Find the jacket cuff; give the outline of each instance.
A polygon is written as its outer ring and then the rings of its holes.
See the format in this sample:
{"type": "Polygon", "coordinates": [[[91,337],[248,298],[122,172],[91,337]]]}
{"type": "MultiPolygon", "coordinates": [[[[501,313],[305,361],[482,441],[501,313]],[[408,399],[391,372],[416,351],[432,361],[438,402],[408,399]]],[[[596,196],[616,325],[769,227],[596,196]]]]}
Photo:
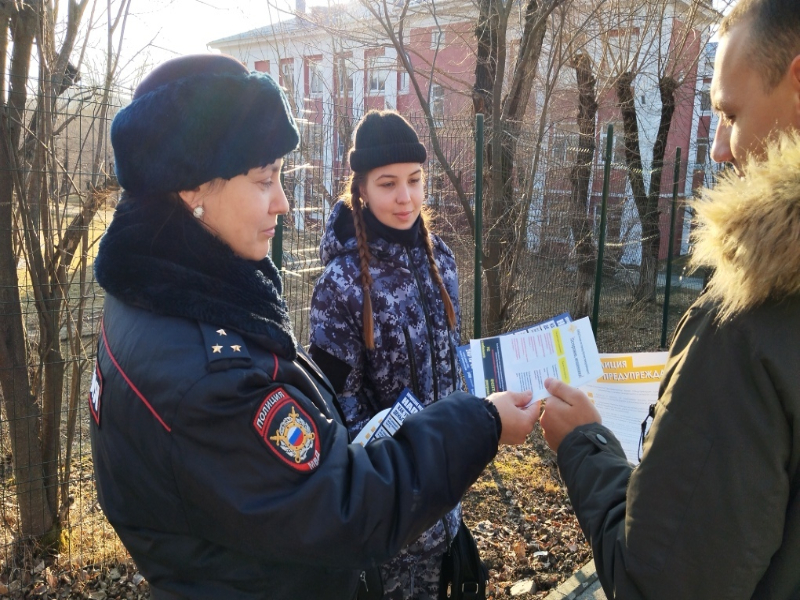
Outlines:
{"type": "Polygon", "coordinates": [[[484,398],[484,405],[493,418],[494,418],[497,436],[498,442],[500,438],[502,431],[502,423],[500,415],[498,410],[494,403],[484,398]]]}
{"type": "Polygon", "coordinates": [[[620,443],[614,434],[606,427],[598,423],[592,423],[578,426],[562,440],[557,453],[557,461],[561,470],[563,465],[570,462],[576,455],[599,451],[608,452],[626,458],[620,443]]]}

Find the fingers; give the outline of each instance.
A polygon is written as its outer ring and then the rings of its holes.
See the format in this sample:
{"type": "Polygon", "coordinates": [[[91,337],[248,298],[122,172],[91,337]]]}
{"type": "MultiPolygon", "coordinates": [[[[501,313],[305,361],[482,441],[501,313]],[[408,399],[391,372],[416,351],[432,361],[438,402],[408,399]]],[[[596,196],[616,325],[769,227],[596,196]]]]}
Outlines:
{"type": "Polygon", "coordinates": [[[544,382],[545,387],[551,395],[560,399],[572,406],[581,400],[583,393],[579,390],[555,378],[547,378],[544,382]]]}
{"type": "Polygon", "coordinates": [[[531,401],[534,393],[530,390],[521,392],[506,392],[511,395],[511,397],[515,405],[519,407],[524,407],[528,405],[531,401]]]}
{"type": "Polygon", "coordinates": [[[501,418],[501,435],[500,442],[504,444],[519,444],[523,443],[532,430],[538,420],[540,411],[540,402],[531,402],[532,394],[529,390],[528,392],[501,392],[490,395],[487,399],[494,403],[501,418]]]}
{"type": "Polygon", "coordinates": [[[557,451],[563,439],[578,426],[591,423],[603,423],[600,414],[586,395],[581,391],[555,379],[547,379],[544,386],[553,396],[547,399],[546,407],[540,421],[542,427],[545,440],[553,450],[557,451]]]}

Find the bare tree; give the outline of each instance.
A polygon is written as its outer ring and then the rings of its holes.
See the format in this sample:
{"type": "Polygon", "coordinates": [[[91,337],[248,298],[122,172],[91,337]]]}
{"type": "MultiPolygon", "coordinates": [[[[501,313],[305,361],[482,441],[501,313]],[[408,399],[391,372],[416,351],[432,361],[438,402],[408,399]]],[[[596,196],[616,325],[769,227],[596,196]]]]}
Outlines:
{"type": "MultiPolygon", "coordinates": [[[[568,0],[528,0],[517,24],[522,30],[514,40],[519,49],[512,66],[506,52],[511,42],[516,3],[511,0],[479,0],[476,12],[465,17],[476,22],[477,53],[472,96],[474,114],[483,113],[488,126],[486,157],[484,214],[488,229],[485,233],[483,264],[485,268],[487,287],[490,291],[486,313],[487,332],[494,333],[506,328],[518,290],[515,280],[519,257],[524,248],[529,202],[521,202],[518,193],[519,175],[515,173],[517,142],[525,120],[551,13],[568,0]]],[[[452,185],[471,231],[475,235],[472,205],[460,175],[445,155],[439,139],[430,95],[433,82],[439,74],[435,54],[433,62],[414,65],[403,34],[412,7],[408,0],[401,4],[376,3],[363,0],[363,5],[381,26],[382,32],[395,49],[401,66],[407,74],[429,128],[432,149],[444,173],[452,185]]],[[[437,2],[430,2],[424,7],[437,23],[437,2]]]]}
{"type": "Polygon", "coordinates": [[[576,161],[571,172],[571,227],[577,260],[577,278],[575,296],[573,306],[573,318],[580,318],[591,314],[593,278],[596,265],[596,249],[593,239],[593,228],[588,216],[589,187],[595,155],[596,117],[598,106],[596,94],[596,79],[593,73],[592,60],[586,52],[578,52],[573,59],[573,65],[575,69],[578,89],[578,114],[577,118],[579,133],[576,161]]]}
{"type": "Polygon", "coordinates": [[[87,248],[95,241],[89,238],[89,225],[116,183],[106,173],[107,126],[111,87],[117,73],[119,50],[131,0],[92,2],[84,46],[78,49],[81,25],[91,0],[69,0],[58,47],[56,43],[57,1],[26,0],[1,4],[7,16],[0,17],[0,78],[10,84],[0,95],[3,109],[0,124],[3,142],[0,152],[0,223],[0,256],[0,387],[10,435],[22,538],[57,538],[69,507],[66,483],[69,471],[70,446],[74,429],[80,377],[88,355],[81,343],[84,293],[74,302],[69,291],[77,276],[80,289],[86,291],[87,248]],[[59,104],[84,104],[69,96],[79,78],[80,66],[96,10],[108,11],[106,69],[98,92],[79,92],[92,96],[98,111],[89,118],[81,112],[64,116],[59,104]],[[81,161],[70,167],[60,150],[70,120],[90,118],[86,128],[93,140],[91,176],[84,186],[77,182],[81,161]],[[25,318],[18,275],[20,253],[31,284],[24,291],[34,300],[36,323],[25,318]],[[75,359],[70,390],[65,390],[65,348],[75,359]],[[63,401],[66,393],[68,399],[66,451],[61,445],[63,401]],[[9,62],[5,48],[9,35],[14,45],[9,62]],[[62,328],[66,329],[69,345],[62,346],[62,328]],[[31,64],[39,65],[36,77],[31,72],[31,64]],[[30,88],[37,90],[34,98],[27,97],[30,88]],[[70,59],[77,54],[74,66],[70,59]]]}
{"type": "Polygon", "coordinates": [[[605,13],[603,27],[606,37],[604,76],[614,91],[617,105],[622,117],[624,146],[628,180],[641,225],[641,258],[638,281],[634,291],[634,301],[654,301],[656,297],[656,281],[661,240],[659,203],[666,150],[681,87],[689,83],[688,93],[693,99],[695,82],[692,75],[702,53],[710,24],[714,24],[718,15],[701,1],[674,2],[670,0],[649,1],[616,0],[611,9],[605,13]],[[659,124],[653,141],[651,159],[648,166],[643,159],[639,129],[640,119],[637,107],[635,85],[649,79],[656,81],[660,100],[659,124]],[[612,31],[615,44],[610,43],[612,31]]]}

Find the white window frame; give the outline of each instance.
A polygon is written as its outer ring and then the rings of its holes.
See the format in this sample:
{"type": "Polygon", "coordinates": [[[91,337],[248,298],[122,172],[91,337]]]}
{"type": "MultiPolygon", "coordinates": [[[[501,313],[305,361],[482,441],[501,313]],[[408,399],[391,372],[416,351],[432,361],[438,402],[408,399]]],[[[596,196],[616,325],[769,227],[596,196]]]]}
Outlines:
{"type": "Polygon", "coordinates": [[[294,61],[289,61],[279,63],[280,77],[282,87],[286,89],[288,92],[293,94],[295,90],[295,84],[294,61]]]}
{"type": "Polygon", "coordinates": [[[398,94],[408,94],[410,87],[410,77],[407,71],[401,67],[399,68],[398,89],[398,94]]]}
{"type": "Polygon", "coordinates": [[[310,97],[321,97],[324,90],[324,81],[321,63],[320,59],[307,59],[309,83],[308,87],[310,97]]]}
{"type": "Polygon", "coordinates": [[[340,98],[345,96],[352,98],[354,93],[354,82],[356,69],[355,67],[348,58],[337,58],[336,68],[337,70],[337,93],[340,98]],[[345,81],[348,85],[345,87],[345,81]]]}
{"type": "Polygon", "coordinates": [[[369,58],[367,77],[367,90],[369,95],[375,96],[384,95],[386,91],[386,83],[388,79],[394,72],[394,62],[384,56],[378,56],[369,58]]]}

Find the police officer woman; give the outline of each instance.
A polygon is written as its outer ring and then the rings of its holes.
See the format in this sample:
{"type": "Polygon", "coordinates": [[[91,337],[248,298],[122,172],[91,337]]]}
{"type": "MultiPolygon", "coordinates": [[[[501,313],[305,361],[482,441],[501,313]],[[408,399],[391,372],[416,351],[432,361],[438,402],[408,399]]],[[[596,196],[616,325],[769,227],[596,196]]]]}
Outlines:
{"type": "Polygon", "coordinates": [[[283,93],[269,76],[249,72],[239,61],[218,54],[177,58],[156,68],[136,89],[132,103],[118,113],[111,130],[118,179],[125,192],[101,244],[95,265],[97,282],[107,291],[90,402],[93,457],[100,505],[150,585],[154,599],[355,598],[379,565],[452,509],[496,452],[498,442],[521,443],[538,418],[538,404],[524,410],[528,395],[505,393],[481,399],[460,392],[410,417],[395,437],[364,447],[350,444],[328,380],[295,342],[277,270],[266,256],[279,214],[289,210],[279,179],[283,156],[297,147],[298,131],[283,93]]]}

